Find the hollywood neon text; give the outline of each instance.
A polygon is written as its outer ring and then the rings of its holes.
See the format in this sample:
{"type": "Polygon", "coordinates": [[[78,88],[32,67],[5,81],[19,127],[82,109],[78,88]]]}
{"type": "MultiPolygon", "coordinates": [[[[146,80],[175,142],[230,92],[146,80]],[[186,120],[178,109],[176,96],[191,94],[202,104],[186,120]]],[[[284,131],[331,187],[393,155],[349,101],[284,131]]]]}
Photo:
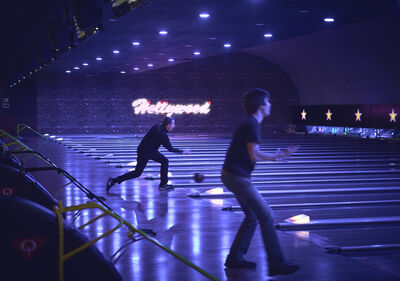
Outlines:
{"type": "Polygon", "coordinates": [[[152,102],[144,98],[136,100],[132,102],[132,107],[134,108],[135,114],[166,114],[167,116],[171,116],[174,114],[209,114],[210,110],[211,101],[208,101],[203,104],[185,104],[187,105],[179,104],[169,104],[168,101],[160,101],[153,105],[152,102]]]}

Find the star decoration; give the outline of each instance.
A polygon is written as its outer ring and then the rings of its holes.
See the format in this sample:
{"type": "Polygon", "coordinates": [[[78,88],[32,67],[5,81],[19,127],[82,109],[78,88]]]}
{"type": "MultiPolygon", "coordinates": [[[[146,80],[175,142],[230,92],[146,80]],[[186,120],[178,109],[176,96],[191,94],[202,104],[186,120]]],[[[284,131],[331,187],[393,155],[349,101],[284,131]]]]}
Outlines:
{"type": "Polygon", "coordinates": [[[396,122],[396,119],[397,113],[394,112],[394,110],[393,108],[391,113],[389,113],[390,118],[390,122],[396,122]]]}
{"type": "Polygon", "coordinates": [[[359,110],[358,108],[357,111],[355,114],[356,117],[355,121],[360,121],[361,123],[361,116],[362,114],[359,110]]]}
{"type": "Polygon", "coordinates": [[[301,120],[306,120],[306,114],[307,114],[303,108],[303,111],[301,113],[301,120]]]}
{"type": "Polygon", "coordinates": [[[326,120],[333,120],[331,119],[332,113],[331,114],[330,109],[328,109],[328,112],[326,114],[327,118],[326,116],[326,120]]]}

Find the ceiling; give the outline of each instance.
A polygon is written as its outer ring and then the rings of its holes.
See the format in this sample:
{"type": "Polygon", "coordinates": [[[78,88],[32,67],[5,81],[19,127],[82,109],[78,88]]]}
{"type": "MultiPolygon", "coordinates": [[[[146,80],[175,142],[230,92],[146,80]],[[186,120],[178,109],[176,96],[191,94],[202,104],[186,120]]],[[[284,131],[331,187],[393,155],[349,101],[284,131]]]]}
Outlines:
{"type": "MultiPolygon", "coordinates": [[[[71,75],[96,75],[104,73],[122,75],[128,75],[216,55],[223,53],[261,45],[268,49],[268,43],[326,30],[353,23],[369,20],[392,13],[399,8],[399,0],[241,0],[154,0],[142,2],[140,6],[117,19],[110,9],[99,1],[95,4],[102,8],[100,31],[79,43],[75,35],[72,47],[61,54],[53,56],[54,60],[43,63],[41,69],[37,68],[37,73],[71,75]],[[200,13],[209,13],[209,18],[200,18],[200,13]],[[325,22],[324,18],[333,18],[334,22],[325,22]],[[159,35],[161,30],[168,31],[166,35],[159,35]],[[140,42],[136,47],[132,42],[140,42]],[[230,43],[229,48],[223,46],[230,43]]],[[[19,71],[18,64],[24,63],[20,53],[9,50],[21,49],[21,43],[29,54],[29,48],[19,36],[26,38],[32,21],[39,21],[46,14],[56,11],[59,5],[54,4],[65,0],[52,1],[48,8],[39,2],[25,0],[30,2],[25,9],[6,23],[6,19],[1,20],[9,27],[3,32],[3,40],[6,35],[9,40],[3,41],[1,56],[3,83],[10,87],[22,82],[31,75],[35,75],[35,69],[19,71]],[[37,5],[42,5],[39,10],[37,5]],[[30,14],[35,12],[36,16],[30,14]],[[30,22],[25,19],[30,18],[30,22]]],[[[10,14],[6,9],[2,9],[3,16],[10,14]]]]}

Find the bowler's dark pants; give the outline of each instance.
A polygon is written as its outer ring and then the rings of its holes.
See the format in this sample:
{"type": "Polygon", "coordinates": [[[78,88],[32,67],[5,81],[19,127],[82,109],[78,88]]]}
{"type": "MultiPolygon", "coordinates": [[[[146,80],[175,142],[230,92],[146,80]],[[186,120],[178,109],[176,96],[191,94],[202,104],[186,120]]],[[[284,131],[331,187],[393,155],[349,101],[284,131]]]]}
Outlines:
{"type": "Polygon", "coordinates": [[[167,184],[168,180],[168,172],[169,160],[162,154],[158,151],[155,152],[151,154],[143,153],[139,153],[138,151],[137,164],[135,170],[124,174],[114,179],[115,182],[120,183],[127,180],[139,177],[142,173],[146,166],[149,160],[152,160],[161,164],[160,174],[161,176],[161,180],[160,185],[162,185],[167,184]]]}

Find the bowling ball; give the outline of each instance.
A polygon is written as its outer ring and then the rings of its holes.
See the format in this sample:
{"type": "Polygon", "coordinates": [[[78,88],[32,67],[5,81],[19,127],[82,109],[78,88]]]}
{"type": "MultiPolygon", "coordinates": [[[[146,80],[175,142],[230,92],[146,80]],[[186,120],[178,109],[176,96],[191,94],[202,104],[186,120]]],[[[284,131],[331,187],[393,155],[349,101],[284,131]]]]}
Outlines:
{"type": "Polygon", "coordinates": [[[202,182],[204,179],[204,175],[201,173],[195,173],[194,176],[194,181],[198,183],[202,182]]]}

